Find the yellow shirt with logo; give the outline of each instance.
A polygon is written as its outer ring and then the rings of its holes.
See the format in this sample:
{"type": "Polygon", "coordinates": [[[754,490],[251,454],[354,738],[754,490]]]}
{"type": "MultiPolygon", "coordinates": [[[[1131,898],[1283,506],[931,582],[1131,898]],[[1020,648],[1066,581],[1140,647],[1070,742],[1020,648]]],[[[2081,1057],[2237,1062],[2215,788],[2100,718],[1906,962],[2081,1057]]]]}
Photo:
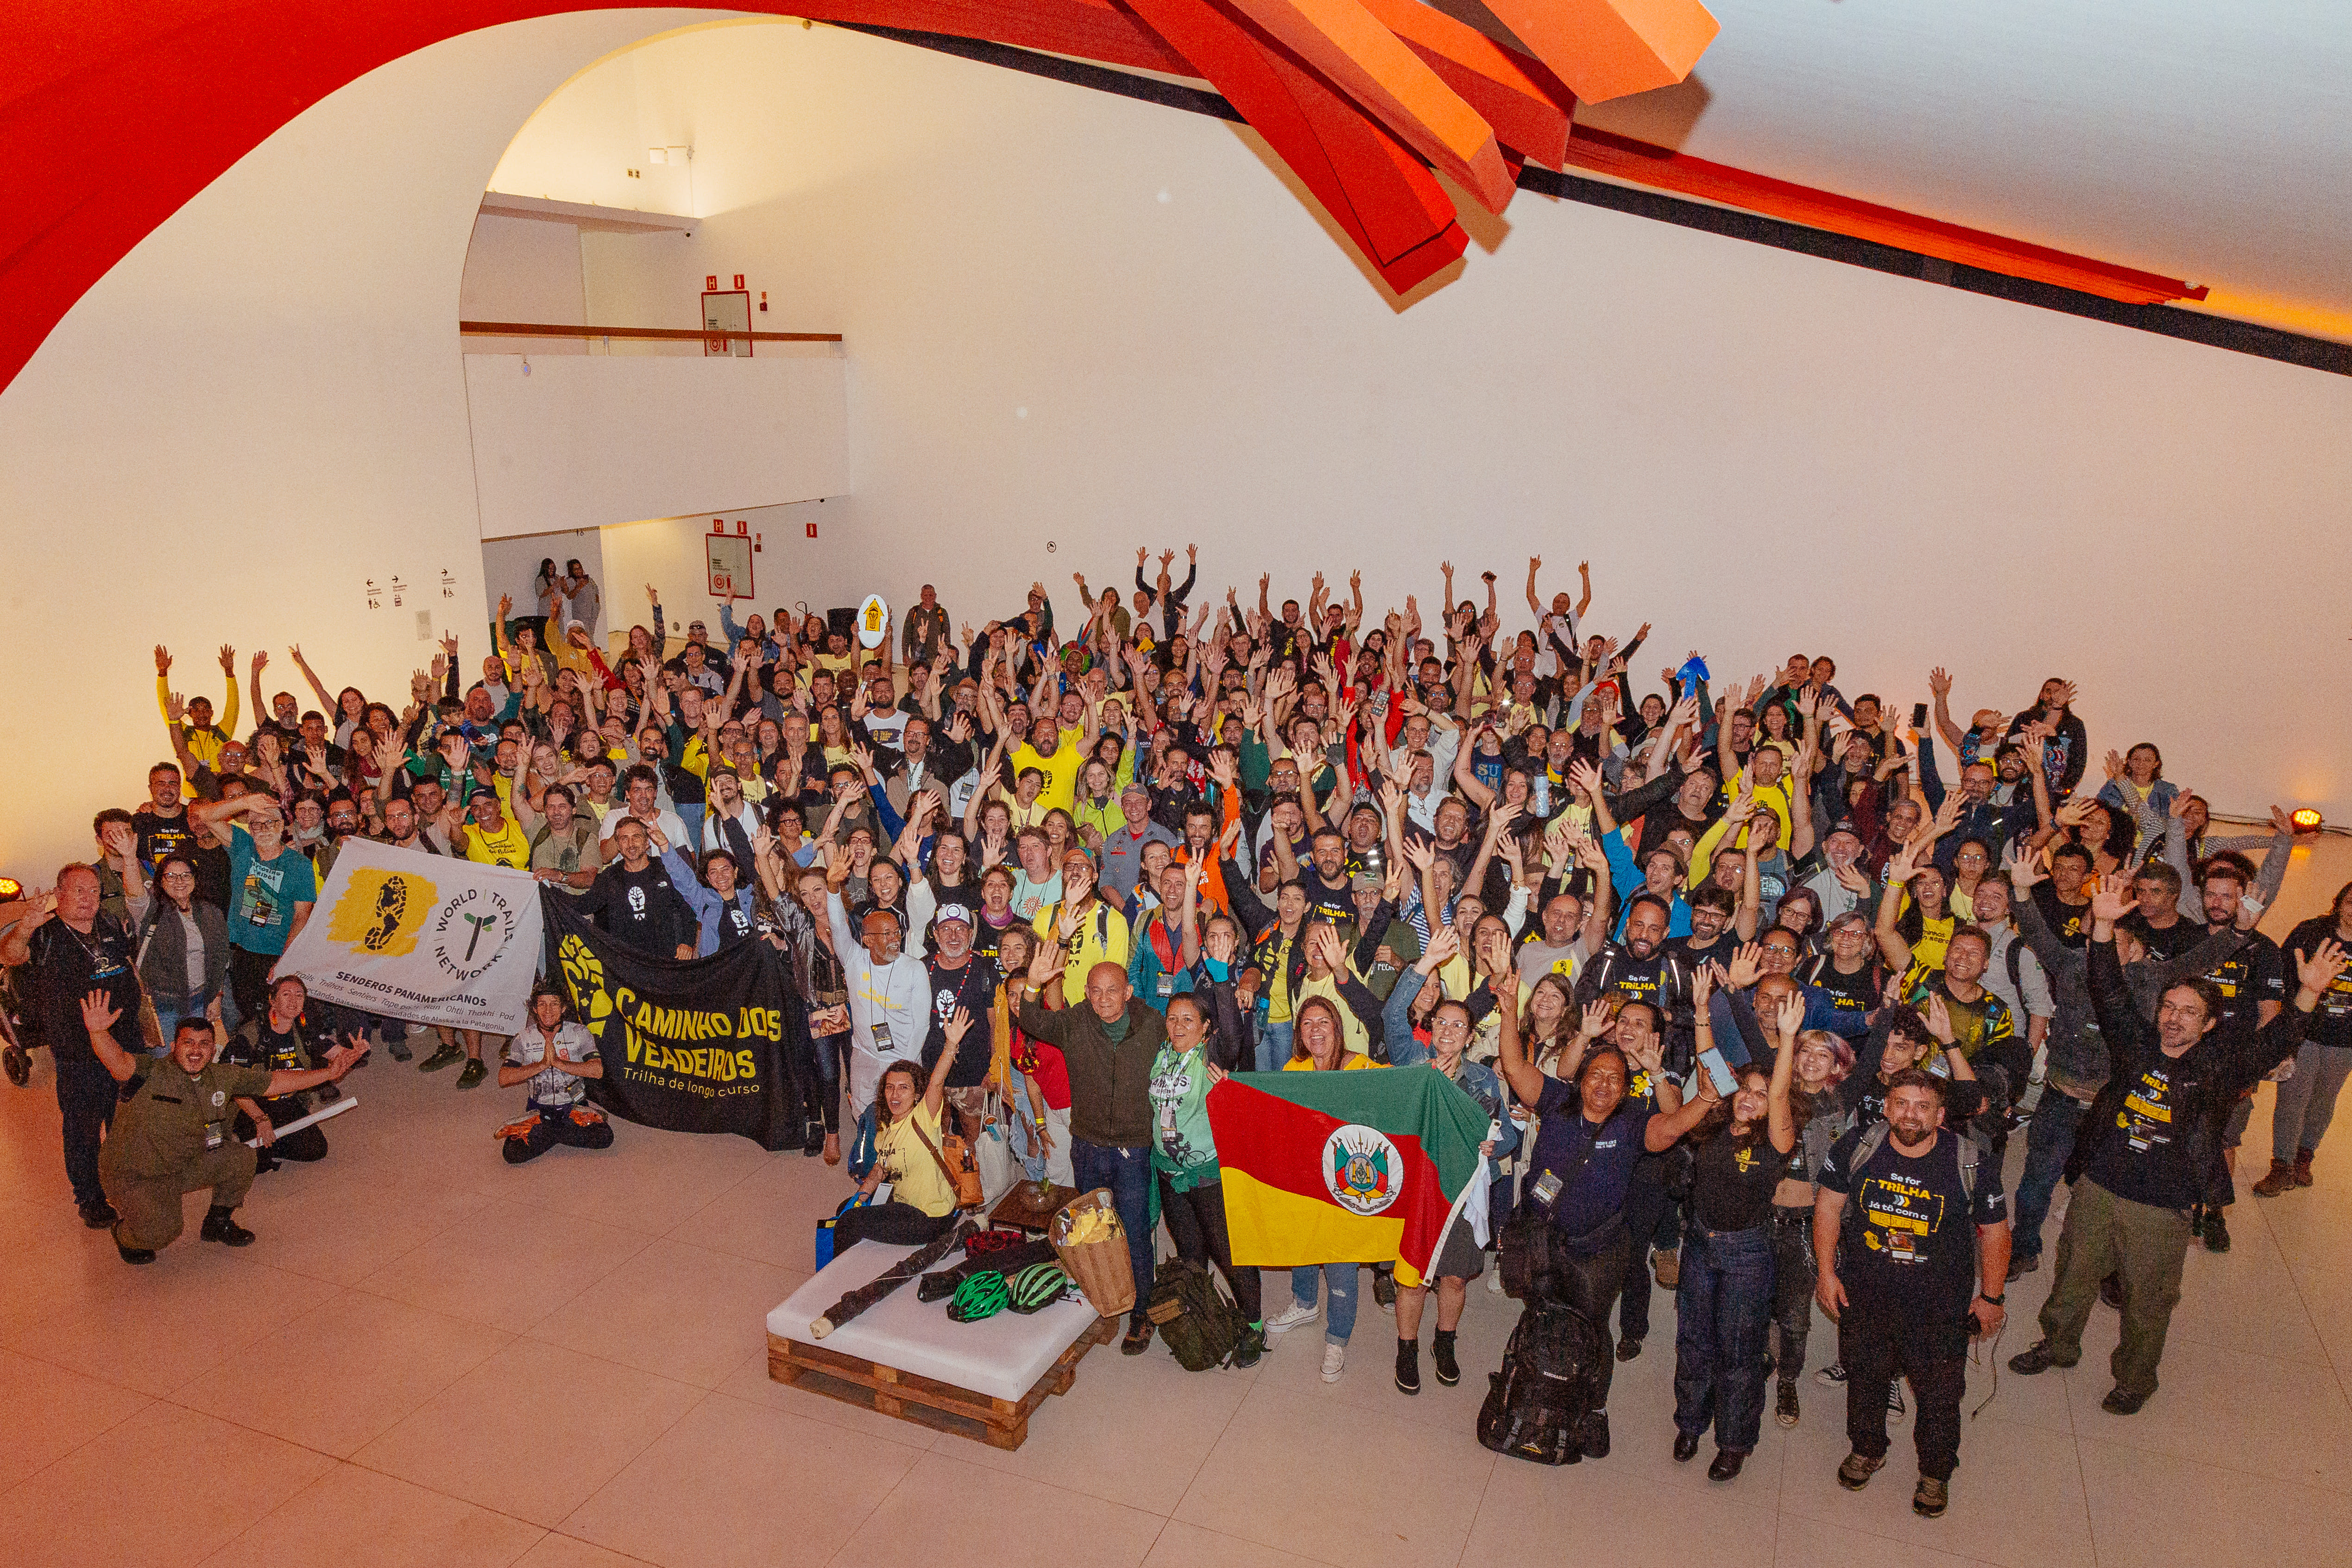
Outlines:
{"type": "Polygon", "coordinates": [[[877,1128],[876,1143],[880,1170],[894,1185],[891,1200],[910,1205],[931,1218],[944,1217],[955,1208],[955,1194],[931,1148],[940,1148],[942,1155],[940,1118],[918,1099],[906,1116],[877,1128]],[[925,1146],[924,1135],[930,1139],[930,1147],[925,1146]]]}

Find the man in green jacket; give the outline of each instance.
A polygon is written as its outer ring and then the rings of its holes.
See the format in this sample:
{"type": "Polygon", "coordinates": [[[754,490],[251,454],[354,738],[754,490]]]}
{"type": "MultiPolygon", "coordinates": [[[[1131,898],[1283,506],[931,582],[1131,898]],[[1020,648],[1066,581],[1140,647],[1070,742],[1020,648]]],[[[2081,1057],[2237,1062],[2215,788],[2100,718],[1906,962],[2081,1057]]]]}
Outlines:
{"type": "Polygon", "coordinates": [[[1067,958],[1058,942],[1040,945],[1025,977],[1008,982],[1020,992],[1018,1022],[1032,1036],[1058,1047],[1065,1056],[1070,1084],[1071,1160],[1076,1186],[1083,1191],[1108,1188],[1128,1242],[1137,1291],[1121,1352],[1139,1355],[1148,1345],[1153,1330],[1144,1312],[1154,1277],[1154,1251],[1149,1206],[1153,1114],[1148,1090],[1152,1064],[1168,1034],[1164,1018],[1134,994],[1127,971],[1115,963],[1098,962],[1087,975],[1085,1005],[1049,1011],[1038,1002],[1039,988],[1061,984],[1067,958]]]}

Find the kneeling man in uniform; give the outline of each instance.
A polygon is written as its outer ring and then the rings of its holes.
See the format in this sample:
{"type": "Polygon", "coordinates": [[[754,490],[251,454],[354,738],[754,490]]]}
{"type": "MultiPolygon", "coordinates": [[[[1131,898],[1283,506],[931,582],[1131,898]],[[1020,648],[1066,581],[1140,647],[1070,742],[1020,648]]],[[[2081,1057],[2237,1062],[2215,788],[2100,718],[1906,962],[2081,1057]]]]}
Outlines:
{"type": "Polygon", "coordinates": [[[81,1007],[98,1059],[121,1087],[122,1100],[100,1155],[99,1173],[107,1197],[121,1217],[112,1230],[124,1262],[145,1265],[182,1233],[182,1195],[208,1187],[213,1199],[200,1233],[205,1239],[241,1248],[255,1238],[233,1219],[256,1175],[256,1154],[232,1134],[239,1100],[279,1100],[342,1078],[365,1054],[365,1047],[331,1049],[323,1068],[299,1071],[234,1066],[213,1060],[223,1037],[216,1000],[208,1016],[182,1018],[167,1055],[158,1058],[131,1055],[107,1033],[120,1015],[102,991],[89,993],[81,1007]]]}

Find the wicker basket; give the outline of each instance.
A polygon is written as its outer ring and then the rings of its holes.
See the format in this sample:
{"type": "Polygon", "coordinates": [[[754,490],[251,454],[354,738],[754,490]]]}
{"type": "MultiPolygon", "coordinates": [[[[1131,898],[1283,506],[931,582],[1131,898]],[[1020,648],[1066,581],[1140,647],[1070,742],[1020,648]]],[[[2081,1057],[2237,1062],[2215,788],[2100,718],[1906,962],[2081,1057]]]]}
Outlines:
{"type": "Polygon", "coordinates": [[[1100,1317],[1114,1317],[1129,1312],[1135,1305],[1136,1292],[1133,1268],[1124,1227],[1119,1223],[1110,1189],[1097,1188],[1071,1201],[1057,1211],[1050,1222],[1047,1233],[1064,1268],[1100,1317]],[[1104,1239],[1073,1245],[1066,1239],[1073,1219],[1080,1210],[1096,1207],[1109,1214],[1114,1230],[1104,1239]]]}

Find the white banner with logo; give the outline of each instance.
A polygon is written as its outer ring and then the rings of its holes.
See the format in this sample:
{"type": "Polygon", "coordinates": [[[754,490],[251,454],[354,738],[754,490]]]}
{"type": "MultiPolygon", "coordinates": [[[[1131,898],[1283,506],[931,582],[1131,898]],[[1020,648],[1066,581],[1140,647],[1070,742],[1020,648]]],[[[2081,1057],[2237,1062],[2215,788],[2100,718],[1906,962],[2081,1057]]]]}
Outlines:
{"type": "Polygon", "coordinates": [[[510,1035],[522,1030],[543,941],[538,883],[530,872],[455,860],[355,838],[344,841],[310,919],[277,967],[278,974],[301,976],[313,998],[369,1013],[417,1022],[510,1035]]]}

